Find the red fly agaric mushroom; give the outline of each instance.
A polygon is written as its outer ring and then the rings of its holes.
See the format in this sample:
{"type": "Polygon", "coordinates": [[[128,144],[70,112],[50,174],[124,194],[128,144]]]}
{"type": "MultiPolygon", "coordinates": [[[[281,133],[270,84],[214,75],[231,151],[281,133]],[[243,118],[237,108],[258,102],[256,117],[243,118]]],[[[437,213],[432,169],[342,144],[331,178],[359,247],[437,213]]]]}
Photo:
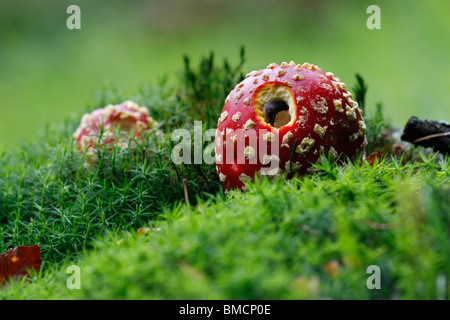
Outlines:
{"type": "Polygon", "coordinates": [[[216,162],[220,180],[225,189],[245,188],[244,182],[259,173],[269,175],[286,172],[289,179],[295,174],[304,174],[312,170],[312,164],[317,162],[322,154],[341,159],[346,157],[353,158],[364,151],[367,141],[364,133],[365,127],[358,104],[352,98],[352,94],[345,89],[345,84],[329,72],[325,73],[317,66],[307,63],[300,65],[292,62],[279,65],[272,63],[265,69],[251,72],[229,93],[218,122],[218,128],[216,132],[216,162]]]}
{"type": "Polygon", "coordinates": [[[109,105],[103,108],[96,109],[91,113],[83,115],[80,125],[74,134],[75,141],[81,151],[92,152],[98,144],[109,145],[118,143],[119,146],[125,146],[128,142],[132,130],[134,138],[140,138],[144,131],[148,130],[155,126],[156,122],[150,117],[147,108],[138,106],[135,102],[129,100],[120,104],[114,105],[109,105]]]}

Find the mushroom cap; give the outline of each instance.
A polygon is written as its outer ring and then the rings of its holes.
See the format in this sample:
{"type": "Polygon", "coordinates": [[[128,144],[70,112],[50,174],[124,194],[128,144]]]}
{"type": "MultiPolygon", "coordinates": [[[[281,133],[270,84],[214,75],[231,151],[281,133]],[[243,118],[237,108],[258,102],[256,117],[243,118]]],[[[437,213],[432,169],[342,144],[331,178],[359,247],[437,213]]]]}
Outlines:
{"type": "Polygon", "coordinates": [[[307,63],[300,65],[292,62],[279,65],[272,63],[266,69],[250,72],[228,95],[218,122],[218,128],[216,132],[216,166],[224,189],[244,188],[244,180],[253,179],[256,173],[270,175],[287,171],[289,178],[296,174],[304,174],[311,170],[312,164],[317,162],[321,153],[337,158],[353,158],[364,151],[367,141],[364,133],[365,127],[358,104],[352,98],[352,94],[345,89],[345,84],[329,72],[323,73],[318,66],[307,63]]]}
{"type": "Polygon", "coordinates": [[[96,148],[97,144],[111,145],[116,143],[120,146],[125,146],[128,142],[129,136],[132,130],[134,138],[140,138],[144,131],[148,130],[155,126],[156,122],[150,117],[147,108],[138,106],[135,102],[128,100],[120,104],[114,105],[110,104],[103,108],[96,109],[90,113],[83,115],[79,126],[73,135],[79,150],[84,151],[89,151],[96,148]],[[120,126],[120,136],[116,135],[120,126]]]}

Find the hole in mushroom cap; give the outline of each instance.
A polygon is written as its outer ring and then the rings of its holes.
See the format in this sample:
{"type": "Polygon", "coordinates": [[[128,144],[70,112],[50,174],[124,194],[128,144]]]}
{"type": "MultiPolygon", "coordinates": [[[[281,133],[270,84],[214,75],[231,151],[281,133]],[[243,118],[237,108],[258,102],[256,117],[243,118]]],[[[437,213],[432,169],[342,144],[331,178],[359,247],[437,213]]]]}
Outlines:
{"type": "Polygon", "coordinates": [[[264,120],[274,127],[279,128],[289,123],[291,119],[289,112],[289,105],[285,101],[281,100],[275,100],[277,101],[272,101],[265,104],[264,109],[264,120]]]}
{"type": "Polygon", "coordinates": [[[296,106],[293,94],[289,87],[283,83],[275,82],[266,82],[255,90],[252,98],[253,104],[256,114],[260,117],[262,121],[274,128],[278,128],[291,124],[295,118],[295,113],[296,106]]]}

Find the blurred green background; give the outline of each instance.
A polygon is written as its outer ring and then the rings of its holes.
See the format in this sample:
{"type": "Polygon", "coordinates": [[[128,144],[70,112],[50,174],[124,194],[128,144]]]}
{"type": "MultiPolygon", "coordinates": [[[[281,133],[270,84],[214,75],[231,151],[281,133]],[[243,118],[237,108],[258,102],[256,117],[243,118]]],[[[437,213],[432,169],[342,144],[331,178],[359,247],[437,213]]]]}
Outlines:
{"type": "Polygon", "coordinates": [[[114,87],[132,95],[141,84],[154,83],[167,74],[170,80],[175,78],[182,65],[182,54],[190,55],[194,63],[213,50],[219,62],[225,57],[237,62],[240,45],[245,45],[247,52],[246,71],[262,68],[271,62],[294,61],[298,63],[309,62],[320,66],[323,71],[331,71],[351,88],[355,82],[355,73],[360,73],[369,84],[367,113],[373,112],[375,102],[383,102],[387,117],[396,125],[402,126],[411,115],[440,120],[450,120],[449,90],[450,86],[450,0],[419,1],[311,0],[215,0],[153,1],[107,0],[85,1],[39,0],[0,0],[0,146],[10,147],[24,139],[32,139],[36,132],[47,123],[62,121],[69,115],[81,113],[101,88],[114,87]],[[67,6],[75,4],[81,7],[81,30],[66,29],[67,6]],[[376,3],[381,9],[381,30],[370,30],[366,27],[367,7],[376,3]]]}

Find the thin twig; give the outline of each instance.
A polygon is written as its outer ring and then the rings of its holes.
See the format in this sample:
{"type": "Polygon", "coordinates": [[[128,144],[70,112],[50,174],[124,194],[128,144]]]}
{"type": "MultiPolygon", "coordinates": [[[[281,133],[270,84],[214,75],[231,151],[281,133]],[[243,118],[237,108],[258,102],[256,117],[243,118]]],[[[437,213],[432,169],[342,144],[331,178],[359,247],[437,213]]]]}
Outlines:
{"type": "Polygon", "coordinates": [[[446,136],[450,135],[450,132],[443,132],[445,133],[441,133],[429,135],[415,140],[414,143],[415,143],[426,140],[434,138],[446,136]]]}
{"type": "Polygon", "coordinates": [[[363,220],[368,226],[374,229],[381,230],[388,230],[396,227],[397,226],[391,223],[378,223],[374,221],[368,219],[364,219],[366,220],[363,220]]]}
{"type": "Polygon", "coordinates": [[[187,184],[187,179],[185,178],[183,178],[183,184],[185,200],[187,204],[187,205],[190,209],[190,204],[188,191],[187,184]]]}

